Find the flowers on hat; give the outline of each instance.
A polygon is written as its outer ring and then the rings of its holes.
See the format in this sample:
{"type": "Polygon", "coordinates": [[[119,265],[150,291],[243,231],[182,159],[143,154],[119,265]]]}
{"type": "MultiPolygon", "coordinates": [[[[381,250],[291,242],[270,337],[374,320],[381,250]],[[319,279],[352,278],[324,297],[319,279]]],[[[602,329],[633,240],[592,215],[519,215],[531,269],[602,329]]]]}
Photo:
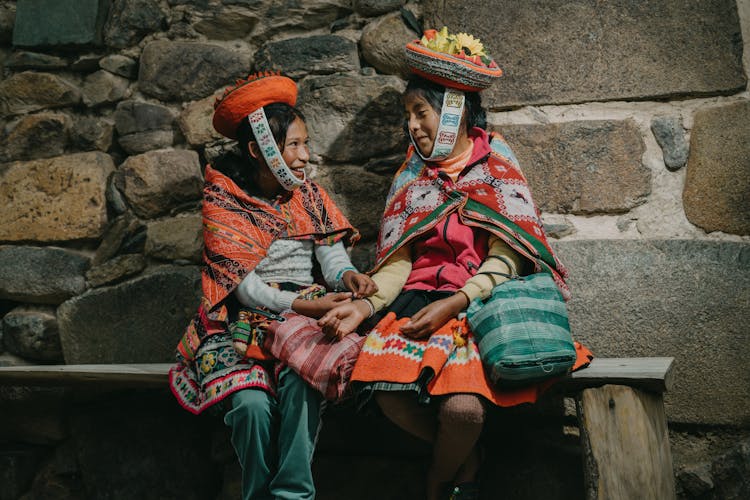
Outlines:
{"type": "Polygon", "coordinates": [[[424,31],[424,34],[420,41],[421,45],[431,50],[468,59],[478,64],[490,65],[492,61],[487,55],[481,40],[470,34],[463,32],[455,34],[450,34],[445,26],[439,31],[432,29],[424,31]]]}
{"type": "Polygon", "coordinates": [[[502,69],[487,54],[480,40],[466,33],[450,34],[446,26],[439,31],[433,29],[425,30],[423,37],[407,43],[405,50],[407,67],[413,74],[444,86],[462,91],[475,92],[488,88],[498,78],[503,74],[502,69]]]}

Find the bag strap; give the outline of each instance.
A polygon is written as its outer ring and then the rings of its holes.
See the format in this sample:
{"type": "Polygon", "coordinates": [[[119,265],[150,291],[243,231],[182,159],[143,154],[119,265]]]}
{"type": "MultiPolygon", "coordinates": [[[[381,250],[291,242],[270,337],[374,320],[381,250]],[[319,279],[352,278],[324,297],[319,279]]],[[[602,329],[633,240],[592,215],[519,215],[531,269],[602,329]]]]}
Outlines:
{"type": "Polygon", "coordinates": [[[490,276],[495,275],[503,276],[504,277],[510,280],[516,279],[517,280],[523,280],[523,277],[520,276],[516,274],[511,274],[494,271],[482,271],[475,274],[482,274],[490,276]]]}
{"type": "Polygon", "coordinates": [[[282,316],[263,309],[261,309],[250,307],[242,307],[242,311],[243,310],[258,314],[267,318],[275,321],[282,322],[286,321],[286,318],[282,316]]]}
{"type": "Polygon", "coordinates": [[[506,257],[501,255],[488,255],[487,259],[493,258],[501,261],[507,266],[511,274],[494,271],[481,271],[476,274],[484,274],[489,276],[496,275],[502,276],[510,280],[515,279],[522,279],[522,277],[518,275],[515,269],[515,265],[506,257]]]}

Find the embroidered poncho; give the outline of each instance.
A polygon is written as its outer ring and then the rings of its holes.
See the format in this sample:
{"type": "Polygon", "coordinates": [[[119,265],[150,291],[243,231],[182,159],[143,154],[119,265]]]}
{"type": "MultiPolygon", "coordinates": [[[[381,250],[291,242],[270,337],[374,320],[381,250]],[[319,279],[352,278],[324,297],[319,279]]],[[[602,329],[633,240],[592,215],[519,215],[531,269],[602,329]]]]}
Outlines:
{"type": "Polygon", "coordinates": [[[483,130],[474,128],[471,133],[478,141],[489,141],[491,152],[485,158],[471,166],[464,176],[451,184],[440,178],[436,170],[423,161],[410,145],[405,161],[396,174],[388,197],[378,241],[375,271],[395,252],[405,244],[427,231],[448,214],[458,212],[461,221],[467,225],[483,228],[501,238],[520,254],[534,263],[535,272],[551,272],[566,299],[571,295],[565,282],[567,271],[555,255],[544,233],[539,211],[533,201],[527,181],[520,169],[517,160],[503,138],[494,132],[490,137],[483,130]]]}
{"type": "Polygon", "coordinates": [[[279,238],[294,239],[311,239],[317,244],[332,244],[346,237],[354,244],[359,235],[321,186],[309,180],[300,187],[291,192],[289,199],[275,205],[249,195],[235,184],[230,178],[207,165],[205,175],[202,212],[204,244],[202,278],[202,297],[198,312],[190,323],[177,347],[178,352],[184,360],[193,360],[202,340],[208,335],[227,330],[228,310],[222,302],[257,265],[265,257],[272,242],[279,238]]]}

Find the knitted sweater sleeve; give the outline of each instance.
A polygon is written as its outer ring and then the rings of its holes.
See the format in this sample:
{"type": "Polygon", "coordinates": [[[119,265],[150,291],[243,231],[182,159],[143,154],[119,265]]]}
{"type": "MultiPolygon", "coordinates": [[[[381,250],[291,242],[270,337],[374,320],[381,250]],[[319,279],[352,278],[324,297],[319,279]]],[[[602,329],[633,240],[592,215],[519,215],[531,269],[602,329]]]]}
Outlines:
{"type": "Polygon", "coordinates": [[[342,242],[340,241],[332,245],[316,245],[314,250],[316,258],[320,264],[324,279],[330,288],[337,290],[344,290],[342,278],[344,273],[349,270],[358,272],[351,262],[342,242]]]}
{"type": "Polygon", "coordinates": [[[373,306],[375,311],[378,311],[389,305],[394,301],[401,291],[409,276],[412,266],[410,247],[404,246],[394,253],[372,277],[372,279],[378,287],[378,291],[368,299],[373,306]]]}
{"type": "Polygon", "coordinates": [[[268,285],[253,271],[245,277],[235,290],[235,294],[240,303],[249,307],[265,307],[274,312],[280,312],[286,309],[291,309],[292,304],[298,296],[297,292],[283,291],[268,285]]]}
{"type": "Polygon", "coordinates": [[[470,278],[461,289],[467,296],[470,302],[479,296],[483,299],[488,297],[495,286],[507,280],[505,277],[494,274],[481,274],[497,272],[507,274],[516,274],[521,267],[522,261],[520,255],[501,239],[494,235],[490,235],[488,242],[489,249],[488,256],[479,268],[476,275],[470,278]]]}

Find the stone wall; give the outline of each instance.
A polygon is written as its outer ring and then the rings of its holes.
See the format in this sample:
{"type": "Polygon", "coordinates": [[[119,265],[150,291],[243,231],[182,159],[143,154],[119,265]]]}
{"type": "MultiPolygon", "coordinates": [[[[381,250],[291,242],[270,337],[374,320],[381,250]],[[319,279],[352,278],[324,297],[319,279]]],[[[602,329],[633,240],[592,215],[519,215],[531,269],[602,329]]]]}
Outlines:
{"type": "MultiPolygon", "coordinates": [[[[747,498],[750,492],[750,328],[750,95],[746,87],[750,61],[750,4],[744,0],[610,2],[545,0],[464,2],[425,0],[0,0],[0,364],[143,362],[167,362],[198,298],[201,239],[198,211],[203,166],[232,146],[209,127],[212,103],[225,86],[255,70],[282,70],[297,81],[314,148],[311,175],[324,185],[365,236],[351,254],[359,267],[368,268],[390,177],[405,149],[399,96],[405,85],[401,46],[415,35],[415,24],[467,31],[479,36],[506,74],[484,97],[491,127],[506,135],[528,177],[553,243],[571,271],[571,318],[576,336],[601,356],[675,356],[677,377],[667,405],[680,498],[747,498]]],[[[211,417],[193,418],[176,409],[167,393],[82,394],[50,389],[0,388],[0,499],[161,497],[232,498],[237,490],[237,471],[220,422],[211,417]],[[209,462],[207,473],[197,478],[191,469],[209,462]]],[[[372,479],[396,467],[403,475],[420,473],[426,451],[379,419],[350,421],[351,415],[333,413],[315,465],[322,498],[394,498],[413,498],[421,490],[372,479]],[[378,429],[383,440],[362,437],[362,428],[378,429]],[[336,472],[344,464],[349,482],[341,485],[336,472]]],[[[535,430],[519,434],[516,441],[488,430],[488,443],[503,443],[528,460],[509,461],[496,451],[489,454],[487,498],[508,487],[507,477],[524,479],[512,489],[518,498],[581,497],[579,457],[565,416],[566,433],[560,434],[556,405],[550,404],[535,430]]],[[[529,415],[500,412],[492,429],[528,422],[529,415]]]]}

